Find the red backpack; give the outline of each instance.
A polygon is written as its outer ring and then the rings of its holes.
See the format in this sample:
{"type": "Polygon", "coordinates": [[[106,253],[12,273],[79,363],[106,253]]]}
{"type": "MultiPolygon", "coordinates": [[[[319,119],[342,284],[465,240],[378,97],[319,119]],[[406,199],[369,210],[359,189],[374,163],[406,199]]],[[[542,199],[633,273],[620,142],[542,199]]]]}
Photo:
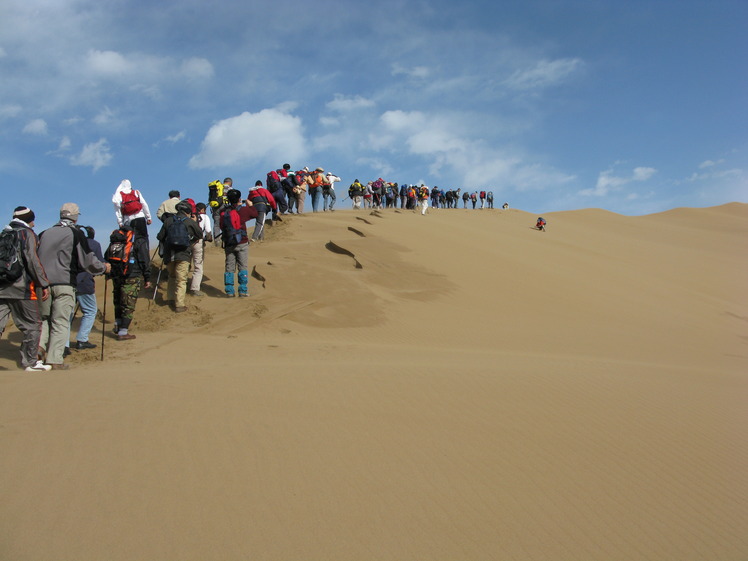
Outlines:
{"type": "Polygon", "coordinates": [[[139,193],[133,189],[129,192],[121,191],[121,201],[120,208],[122,215],[128,216],[136,214],[141,211],[143,207],[140,198],[139,193]]]}

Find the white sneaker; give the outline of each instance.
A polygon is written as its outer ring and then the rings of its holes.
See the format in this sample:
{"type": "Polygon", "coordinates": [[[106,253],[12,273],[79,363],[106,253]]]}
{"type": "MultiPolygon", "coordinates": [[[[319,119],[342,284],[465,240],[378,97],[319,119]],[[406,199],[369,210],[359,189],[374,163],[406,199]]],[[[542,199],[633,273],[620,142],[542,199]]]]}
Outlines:
{"type": "Polygon", "coordinates": [[[50,371],[53,367],[50,365],[44,364],[41,360],[38,360],[36,364],[25,368],[25,371],[29,372],[33,372],[50,371]]]}

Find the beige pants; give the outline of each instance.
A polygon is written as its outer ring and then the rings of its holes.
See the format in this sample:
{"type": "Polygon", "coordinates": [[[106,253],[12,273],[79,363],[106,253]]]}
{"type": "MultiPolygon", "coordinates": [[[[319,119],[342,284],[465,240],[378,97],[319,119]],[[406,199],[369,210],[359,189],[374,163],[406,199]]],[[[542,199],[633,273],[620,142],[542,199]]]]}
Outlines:
{"type": "Polygon", "coordinates": [[[203,276],[204,250],[204,242],[201,240],[192,245],[192,279],[190,285],[190,291],[199,291],[200,289],[203,276]]]}
{"type": "Polygon", "coordinates": [[[167,264],[167,270],[169,274],[169,279],[167,289],[167,300],[173,300],[176,307],[184,307],[189,267],[189,261],[173,261],[167,264]]]}

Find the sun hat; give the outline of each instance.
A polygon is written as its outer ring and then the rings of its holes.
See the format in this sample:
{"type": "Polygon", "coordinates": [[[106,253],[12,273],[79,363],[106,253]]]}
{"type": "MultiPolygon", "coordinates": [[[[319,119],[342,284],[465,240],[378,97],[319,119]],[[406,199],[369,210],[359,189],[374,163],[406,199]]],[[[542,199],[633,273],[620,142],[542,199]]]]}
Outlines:
{"type": "Polygon", "coordinates": [[[74,203],[66,203],[61,206],[60,212],[60,219],[69,219],[75,221],[79,218],[80,212],[78,205],[74,203]]]}

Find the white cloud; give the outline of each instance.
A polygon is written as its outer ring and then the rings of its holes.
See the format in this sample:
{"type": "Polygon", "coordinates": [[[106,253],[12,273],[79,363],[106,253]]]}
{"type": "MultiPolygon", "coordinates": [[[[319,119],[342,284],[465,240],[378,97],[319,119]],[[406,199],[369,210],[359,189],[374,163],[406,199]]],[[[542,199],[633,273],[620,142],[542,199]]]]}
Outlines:
{"type": "Polygon", "coordinates": [[[97,142],[86,144],[80,153],[71,157],[70,161],[73,166],[88,166],[92,167],[94,172],[103,167],[108,166],[113,157],[110,150],[109,144],[105,138],[101,138],[97,142]]]}
{"type": "Polygon", "coordinates": [[[183,61],[181,65],[181,71],[184,76],[190,79],[201,80],[206,80],[212,78],[214,75],[214,69],[212,64],[205,58],[193,57],[183,61]]]}
{"type": "Polygon", "coordinates": [[[716,161],[708,160],[707,160],[703,162],[699,165],[699,169],[704,169],[716,166],[725,163],[725,159],[721,159],[716,161]]]}
{"type": "Polygon", "coordinates": [[[112,51],[102,51],[92,50],[88,52],[86,61],[88,67],[93,73],[105,76],[113,76],[118,77],[134,73],[137,69],[137,65],[132,61],[127,60],[122,54],[112,51]]]}
{"type": "Polygon", "coordinates": [[[109,124],[113,122],[115,118],[115,113],[110,108],[105,106],[94,118],[93,121],[98,125],[105,125],[109,124]]]}
{"type": "Polygon", "coordinates": [[[374,107],[375,103],[374,101],[360,96],[347,97],[340,94],[335,94],[334,99],[326,104],[327,108],[339,112],[347,112],[359,109],[374,107]]]}
{"type": "Polygon", "coordinates": [[[154,147],[158,147],[161,143],[167,143],[173,145],[185,139],[186,137],[186,131],[183,130],[173,135],[168,136],[164,138],[153,144],[154,147]]]}
{"type": "Polygon", "coordinates": [[[291,161],[303,159],[306,155],[306,146],[301,119],[275,109],[265,109],[257,113],[245,113],[219,121],[210,128],[202,142],[200,152],[189,159],[189,168],[196,169],[231,166],[247,166],[262,163],[274,164],[281,161],[291,161]]]}
{"type": "Polygon", "coordinates": [[[22,131],[23,133],[28,134],[38,135],[42,136],[47,135],[48,131],[47,122],[43,119],[39,118],[33,120],[26,124],[22,131]]]}
{"type": "Polygon", "coordinates": [[[632,182],[644,182],[651,178],[658,170],[648,167],[637,167],[632,170],[632,175],[623,177],[615,175],[613,169],[606,170],[599,174],[595,188],[581,190],[578,194],[585,196],[596,196],[600,197],[608,195],[609,193],[621,190],[623,186],[632,182]]]}
{"type": "Polygon", "coordinates": [[[431,70],[425,66],[416,66],[407,68],[397,62],[392,65],[392,76],[404,75],[411,78],[422,79],[428,78],[431,74],[431,70]]]}
{"type": "Polygon", "coordinates": [[[71,148],[72,144],[70,138],[66,136],[64,136],[61,140],[58,147],[58,151],[63,151],[68,150],[71,148]]]}
{"type": "Polygon", "coordinates": [[[506,85],[514,89],[522,90],[539,89],[555,85],[563,81],[576,72],[581,69],[584,63],[580,58],[567,58],[550,61],[546,60],[542,60],[536,63],[533,67],[515,71],[505,82],[506,85]]]}
{"type": "Polygon", "coordinates": [[[633,170],[633,174],[632,181],[645,181],[652,177],[656,173],[656,169],[649,167],[638,167],[633,170]]]}
{"type": "Polygon", "coordinates": [[[4,105],[0,106],[0,119],[5,119],[15,117],[19,115],[23,109],[20,105],[12,104],[9,105],[4,105]]]}

